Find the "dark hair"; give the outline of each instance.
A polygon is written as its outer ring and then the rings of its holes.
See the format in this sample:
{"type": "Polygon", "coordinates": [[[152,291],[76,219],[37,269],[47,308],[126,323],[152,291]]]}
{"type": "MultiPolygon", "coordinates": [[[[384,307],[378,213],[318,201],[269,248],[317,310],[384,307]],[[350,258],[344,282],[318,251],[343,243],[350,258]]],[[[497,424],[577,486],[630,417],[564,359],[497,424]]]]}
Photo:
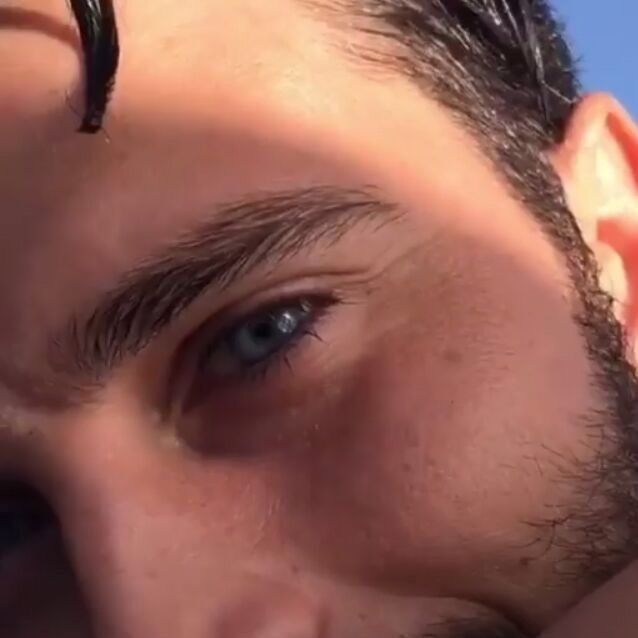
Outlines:
{"type": "Polygon", "coordinates": [[[548,0],[300,0],[304,5],[321,8],[333,24],[342,24],[344,29],[358,29],[365,36],[361,45],[348,41],[348,52],[370,63],[406,76],[448,109],[474,137],[500,173],[505,176],[514,195],[536,212],[552,235],[573,240],[575,230],[571,216],[558,214],[563,191],[544,153],[562,139],[568,120],[581,95],[576,65],[566,40],[562,26],[553,13],[548,0]]]}
{"type": "Polygon", "coordinates": [[[112,0],[70,0],[70,4],[78,23],[84,56],[85,74],[85,110],[79,131],[86,133],[96,133],[101,129],[108,100],[113,88],[119,60],[119,43],[116,22],[112,0]]]}

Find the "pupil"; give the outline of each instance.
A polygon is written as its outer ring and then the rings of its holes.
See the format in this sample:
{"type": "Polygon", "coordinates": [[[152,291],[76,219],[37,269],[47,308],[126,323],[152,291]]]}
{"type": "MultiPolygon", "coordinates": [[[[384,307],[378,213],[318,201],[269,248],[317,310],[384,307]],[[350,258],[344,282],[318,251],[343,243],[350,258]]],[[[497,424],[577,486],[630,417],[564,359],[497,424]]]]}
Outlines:
{"type": "Polygon", "coordinates": [[[267,321],[262,321],[256,324],[254,328],[254,334],[255,338],[259,341],[267,341],[273,338],[274,334],[274,327],[272,323],[267,321]]]}
{"type": "Polygon", "coordinates": [[[256,362],[265,358],[284,345],[286,341],[294,335],[299,326],[299,318],[293,309],[279,309],[257,319],[247,325],[235,335],[234,350],[239,358],[246,361],[256,362]]]}

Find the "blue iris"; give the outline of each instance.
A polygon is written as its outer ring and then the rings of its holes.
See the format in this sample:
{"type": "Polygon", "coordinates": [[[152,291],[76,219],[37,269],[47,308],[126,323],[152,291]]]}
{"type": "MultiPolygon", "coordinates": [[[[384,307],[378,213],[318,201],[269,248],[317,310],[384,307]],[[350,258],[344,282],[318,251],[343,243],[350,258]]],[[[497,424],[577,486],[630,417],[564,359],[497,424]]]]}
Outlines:
{"type": "Polygon", "coordinates": [[[236,358],[239,365],[248,367],[264,361],[278,352],[288,347],[303,330],[309,320],[311,309],[308,304],[298,304],[284,306],[254,315],[230,331],[226,338],[226,346],[229,354],[236,358]]]}

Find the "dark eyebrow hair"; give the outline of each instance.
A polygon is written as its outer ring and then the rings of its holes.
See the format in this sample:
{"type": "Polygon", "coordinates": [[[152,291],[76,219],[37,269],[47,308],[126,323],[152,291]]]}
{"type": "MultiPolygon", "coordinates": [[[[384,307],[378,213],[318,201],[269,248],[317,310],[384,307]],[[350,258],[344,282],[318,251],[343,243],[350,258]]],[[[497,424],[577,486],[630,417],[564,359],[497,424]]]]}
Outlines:
{"type": "Polygon", "coordinates": [[[370,186],[349,189],[330,186],[318,186],[260,195],[220,206],[211,221],[204,222],[128,272],[112,290],[104,294],[92,311],[82,316],[74,316],[66,327],[52,341],[50,352],[53,369],[65,378],[82,379],[91,384],[99,384],[125,357],[137,354],[200,295],[215,288],[223,290],[256,268],[279,263],[320,242],[335,243],[357,224],[368,223],[374,230],[400,219],[401,215],[397,206],[380,198],[375,188],[370,186]]]}

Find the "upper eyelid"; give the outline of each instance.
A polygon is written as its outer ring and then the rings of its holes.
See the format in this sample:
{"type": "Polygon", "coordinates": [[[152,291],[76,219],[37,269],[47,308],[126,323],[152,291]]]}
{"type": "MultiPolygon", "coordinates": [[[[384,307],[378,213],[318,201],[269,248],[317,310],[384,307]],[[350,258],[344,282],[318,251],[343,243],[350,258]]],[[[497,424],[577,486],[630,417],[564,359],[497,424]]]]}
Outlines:
{"type": "Polygon", "coordinates": [[[299,291],[279,297],[274,297],[270,302],[264,301],[253,305],[251,310],[229,310],[220,317],[210,318],[197,328],[191,336],[193,342],[210,340],[211,342],[222,339],[230,334],[237,324],[251,319],[264,312],[304,299],[324,300],[328,302],[317,304],[323,308],[337,304],[341,299],[337,293],[326,291],[320,292],[316,291],[304,293],[299,291]]]}
{"type": "Polygon", "coordinates": [[[190,335],[186,340],[209,327],[210,331],[221,331],[232,326],[234,322],[245,320],[258,313],[287,302],[294,301],[304,297],[309,298],[332,297],[335,301],[344,302],[354,295],[353,286],[350,282],[353,273],[346,271],[318,275],[308,274],[291,279],[287,279],[271,284],[265,289],[261,286],[252,290],[245,291],[235,299],[212,310],[203,298],[201,308],[197,313],[200,318],[195,322],[191,321],[190,335]]]}
{"type": "Polygon", "coordinates": [[[268,292],[268,296],[228,306],[224,309],[208,316],[197,324],[181,342],[177,347],[171,366],[173,370],[169,377],[169,385],[174,384],[175,380],[183,374],[185,369],[193,369],[195,365],[196,353],[203,348],[205,344],[217,343],[227,335],[237,323],[248,320],[259,313],[288,302],[305,298],[319,298],[330,299],[330,306],[342,302],[341,294],[328,286],[302,287],[298,284],[297,288],[284,291],[275,289],[268,292]]]}
{"type": "MultiPolygon", "coordinates": [[[[200,358],[202,349],[209,340],[213,348],[220,343],[221,334],[203,336],[197,332],[189,337],[185,343],[181,346],[176,358],[176,365],[169,381],[169,389],[166,396],[170,398],[162,410],[165,420],[171,419],[179,405],[183,405],[190,394],[190,390],[197,382],[197,376],[200,369],[200,358]]],[[[263,371],[269,369],[277,360],[295,350],[305,338],[316,335],[316,331],[307,331],[292,338],[291,344],[276,352],[263,361],[258,362],[254,365],[247,368],[234,379],[239,380],[241,376],[259,374],[263,371]]],[[[311,322],[314,327],[324,320],[331,311],[340,304],[340,300],[336,296],[318,306],[311,322]]],[[[256,310],[251,313],[240,316],[234,320],[236,324],[255,315],[260,311],[256,310]]],[[[296,299],[304,299],[303,295],[297,295],[296,299]]],[[[228,333],[228,329],[222,329],[222,334],[228,333]]],[[[272,306],[264,305],[264,311],[272,306]]]]}
{"type": "MultiPolygon", "coordinates": [[[[314,330],[308,328],[308,326],[315,326],[320,323],[331,307],[338,303],[337,301],[332,299],[323,303],[319,302],[309,310],[307,319],[303,321],[301,330],[289,336],[290,338],[283,347],[267,357],[262,361],[249,365],[249,369],[265,366],[269,366],[273,358],[278,358],[295,348],[306,336],[313,336],[316,334],[314,330]]],[[[224,342],[242,323],[259,316],[259,310],[245,319],[239,319],[229,330],[225,331],[221,334],[221,339],[213,342],[211,355],[214,354],[214,349],[216,345],[224,342]]],[[[274,308],[282,310],[293,305],[292,302],[288,303],[284,302],[274,308]]],[[[264,313],[268,312],[268,308],[264,308],[264,313]]]]}

